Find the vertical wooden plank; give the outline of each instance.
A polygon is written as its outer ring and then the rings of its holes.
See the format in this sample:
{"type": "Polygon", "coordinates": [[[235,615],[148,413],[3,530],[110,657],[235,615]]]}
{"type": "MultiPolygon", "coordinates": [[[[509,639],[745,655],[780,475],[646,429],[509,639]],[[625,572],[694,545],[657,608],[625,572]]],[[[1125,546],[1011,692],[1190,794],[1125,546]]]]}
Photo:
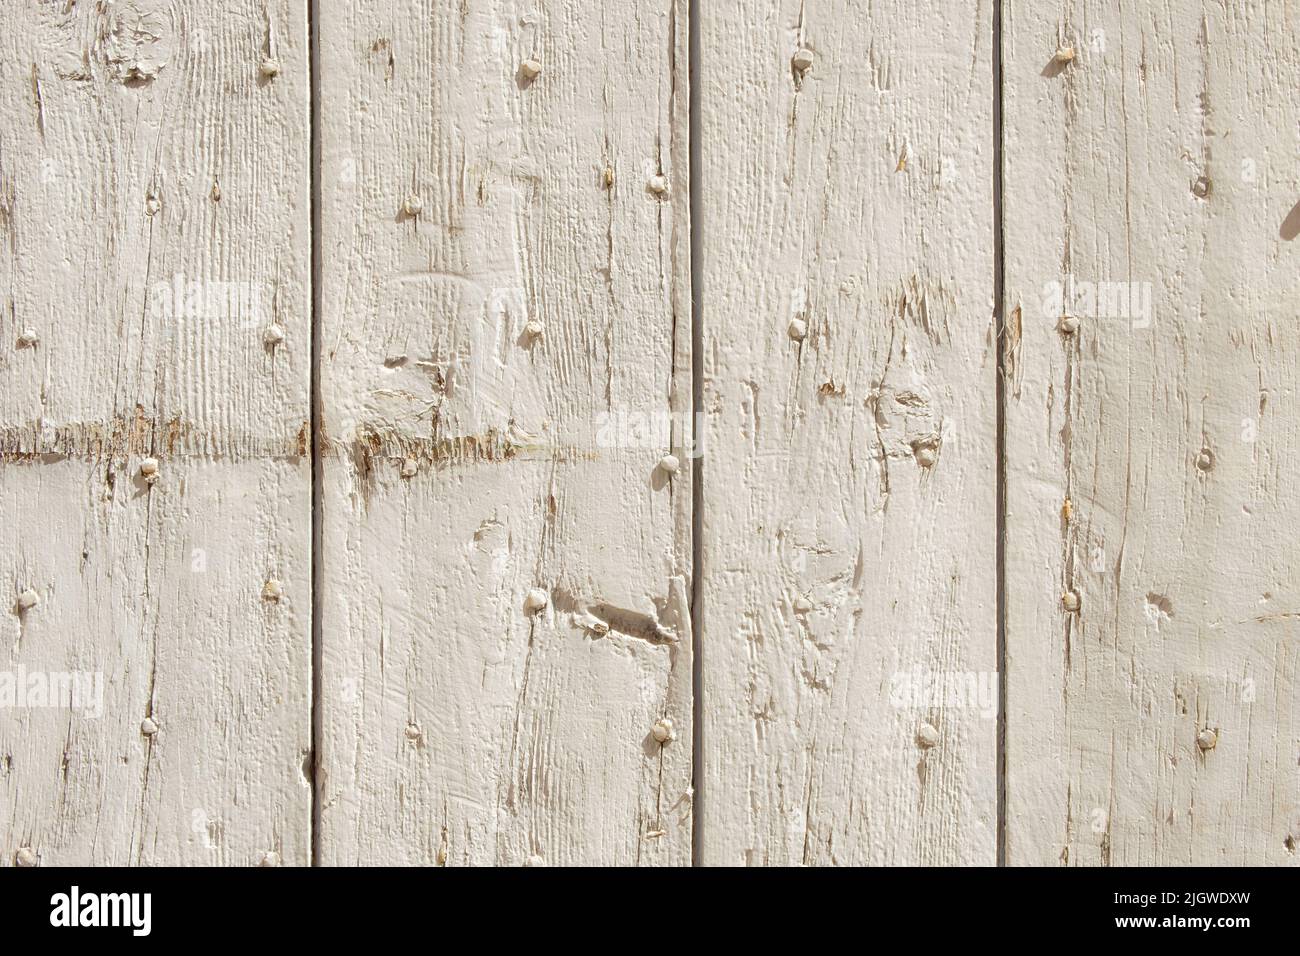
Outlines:
{"type": "Polygon", "coordinates": [[[705,451],[702,555],[703,859],[710,864],[993,863],[996,821],[995,476],[995,350],[992,317],[992,33],[990,4],[937,5],[749,0],[702,6],[701,35],[705,451]]]}
{"type": "Polygon", "coordinates": [[[690,412],[690,324],[685,4],[677,0],[390,2],[322,9],[322,369],[324,460],[321,860],[328,864],[685,864],[691,840],[690,464],[681,443],[690,412]],[[667,717],[676,737],[661,746],[651,728],[667,717]],[[672,476],[657,463],[672,449],[682,465],[672,476]]]}
{"type": "Polygon", "coordinates": [[[0,14],[0,458],[0,581],[4,589],[0,681],[0,862],[7,865],[308,863],[311,791],[303,766],[310,749],[310,464],[306,449],[309,381],[309,153],[305,6],[289,0],[237,0],[217,5],[122,0],[116,3],[11,3],[0,14]],[[149,482],[145,460],[159,463],[149,482]],[[273,55],[278,75],[262,68],[273,55]]]}
{"type": "Polygon", "coordinates": [[[1011,322],[1007,411],[1008,860],[1014,864],[1142,865],[1292,863],[1300,839],[1296,623],[1300,597],[1294,536],[1297,352],[1292,307],[1300,214],[1294,91],[1300,79],[1296,21],[1286,5],[1167,2],[1146,5],[1091,2],[1010,6],[1005,16],[1006,293],[1011,322]],[[1073,59],[1052,59],[1058,46],[1073,49],[1073,59]]]}

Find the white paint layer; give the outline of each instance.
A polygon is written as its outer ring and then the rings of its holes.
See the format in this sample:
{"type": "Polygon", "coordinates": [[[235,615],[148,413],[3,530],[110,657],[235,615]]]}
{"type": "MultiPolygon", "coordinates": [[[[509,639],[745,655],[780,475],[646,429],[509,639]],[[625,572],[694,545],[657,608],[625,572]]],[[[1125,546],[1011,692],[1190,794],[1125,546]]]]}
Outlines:
{"type": "Polygon", "coordinates": [[[324,465],[322,862],[329,864],[688,864],[691,844],[691,470],[668,474],[658,464],[690,431],[690,325],[685,3],[423,3],[328,4],[320,22],[323,109],[322,246],[324,465]],[[653,729],[666,716],[676,738],[660,742],[653,729]]]}
{"type": "Polygon", "coordinates": [[[710,864],[993,863],[996,831],[995,536],[995,343],[991,314],[993,268],[991,11],[987,4],[962,5],[961,15],[939,5],[747,2],[703,5],[702,13],[704,408],[708,441],[703,480],[703,861],[710,864]]]}
{"type": "Polygon", "coordinates": [[[699,1],[700,258],[691,264],[687,0],[417,0],[319,4],[319,206],[312,210],[307,5],[297,0],[9,2],[0,25],[0,865],[218,864],[322,864],[683,865],[992,864],[1001,808],[1006,862],[1028,865],[1289,864],[1300,841],[1300,579],[1295,558],[1297,340],[1292,327],[1300,201],[1296,151],[1297,28],[1285,5],[1074,2],[1050,10],[1002,2],[1006,88],[996,91],[990,3],[699,1]],[[994,102],[1004,102],[1004,460],[998,461],[994,102]],[[1005,468],[1005,688],[997,686],[997,469],[1005,468]],[[318,301],[318,469],[311,463],[312,281],[318,301]],[[311,504],[315,476],[322,546],[313,596],[311,504]],[[996,748],[999,696],[1007,701],[1004,765],[996,748]],[[311,754],[313,680],[321,751],[311,754]]]}
{"type": "Polygon", "coordinates": [[[125,0],[115,3],[5,4],[0,17],[0,439],[0,612],[0,863],[7,865],[174,864],[254,865],[270,854],[292,865],[309,863],[310,785],[304,771],[310,747],[310,465],[306,443],[310,357],[308,58],[304,5],[296,2],[193,4],[125,0]],[[63,675],[98,688],[86,708],[73,695],[32,696],[31,689],[63,675]],[[272,80],[259,70],[269,43],[284,67],[272,80]],[[279,601],[262,598],[269,577],[283,583],[279,601]],[[271,324],[284,331],[275,348],[263,341],[271,324]],[[26,695],[6,695],[21,672],[26,695]]]}
{"type": "Polygon", "coordinates": [[[1007,847],[1009,863],[1027,865],[1256,865],[1294,862],[1300,824],[1297,610],[1300,592],[1295,555],[1297,343],[1293,318],[1299,213],[1294,98],[1300,75],[1294,12],[1276,4],[1066,4],[1058,10],[1014,4],[1004,20],[1008,365],[1007,464],[1007,847]],[[1049,63],[1061,43],[1077,52],[1069,64],[1049,63]]]}

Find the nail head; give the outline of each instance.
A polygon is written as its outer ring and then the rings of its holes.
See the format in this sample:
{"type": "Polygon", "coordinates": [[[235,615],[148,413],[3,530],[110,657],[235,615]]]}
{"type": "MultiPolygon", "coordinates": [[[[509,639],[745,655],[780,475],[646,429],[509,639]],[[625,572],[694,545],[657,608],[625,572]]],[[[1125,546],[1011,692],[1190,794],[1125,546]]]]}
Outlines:
{"type": "Polygon", "coordinates": [[[549,598],[547,592],[541,589],[530,589],[527,594],[524,603],[524,611],[530,614],[535,614],[546,608],[549,602],[549,598]]]}
{"type": "Polygon", "coordinates": [[[675,732],[673,724],[670,718],[663,717],[654,722],[651,732],[654,739],[661,744],[665,744],[675,739],[675,732]]]}

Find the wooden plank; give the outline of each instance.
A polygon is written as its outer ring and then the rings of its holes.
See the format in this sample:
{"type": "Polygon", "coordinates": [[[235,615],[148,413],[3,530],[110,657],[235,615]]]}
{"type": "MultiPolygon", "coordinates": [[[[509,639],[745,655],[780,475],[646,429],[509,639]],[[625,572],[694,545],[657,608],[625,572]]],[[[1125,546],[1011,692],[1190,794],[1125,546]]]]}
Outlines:
{"type": "Polygon", "coordinates": [[[1285,6],[1079,3],[1008,9],[1005,22],[1006,303],[1011,311],[1007,413],[1008,861],[1014,864],[1132,865],[1293,863],[1299,834],[1297,753],[1300,579],[1295,558],[1293,506],[1300,488],[1289,460],[1296,443],[1297,342],[1293,328],[1298,195],[1294,93],[1300,74],[1296,22],[1285,6]],[[1075,57],[1052,61],[1059,42],[1075,57]]]}
{"type": "Polygon", "coordinates": [[[747,0],[702,7],[701,74],[705,456],[702,547],[703,861],[714,864],[993,863],[996,825],[995,468],[996,352],[991,311],[993,271],[991,7],[979,2],[957,11],[936,5],[747,0]],[[799,50],[810,50],[810,66],[800,69],[799,50]]]}
{"type": "Polygon", "coordinates": [[[321,362],[324,433],[321,861],[328,864],[686,864],[691,844],[690,466],[680,445],[691,407],[685,3],[675,0],[534,3],[387,2],[322,9],[321,362]],[[677,737],[661,747],[651,729],[660,718],[671,719],[677,737]],[[672,445],[683,465],[673,477],[657,466],[672,445]],[[635,424],[667,424],[676,415],[675,431],[637,433],[635,424]],[[534,590],[546,607],[525,610],[534,590]]]}
{"type": "Polygon", "coordinates": [[[306,439],[310,369],[308,61],[304,4],[287,0],[177,6],[152,0],[112,3],[6,4],[0,18],[0,455],[0,577],[5,587],[0,676],[0,863],[11,865],[308,863],[310,837],[310,478],[306,439]],[[87,697],[31,696],[48,677],[81,676],[87,697]],[[262,597],[270,579],[280,582],[279,602],[262,597]],[[141,469],[146,458],[159,462],[152,484],[141,469]],[[276,77],[262,71],[272,53],[280,65],[276,77]]]}

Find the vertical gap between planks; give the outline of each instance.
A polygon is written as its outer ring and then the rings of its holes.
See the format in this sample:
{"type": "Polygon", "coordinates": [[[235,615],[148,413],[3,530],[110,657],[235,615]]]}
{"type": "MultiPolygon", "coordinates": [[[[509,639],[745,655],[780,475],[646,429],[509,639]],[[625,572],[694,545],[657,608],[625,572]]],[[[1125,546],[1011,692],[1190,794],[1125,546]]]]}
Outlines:
{"type": "Polygon", "coordinates": [[[1003,220],[1003,135],[1002,92],[1003,88],[1002,1],[993,0],[993,227],[994,233],[993,290],[997,356],[996,367],[996,538],[995,551],[996,573],[996,652],[998,680],[998,706],[996,760],[997,789],[996,796],[996,864],[1006,866],[1006,735],[1007,731],[1006,642],[1006,458],[1005,454],[1006,404],[1006,334],[1004,293],[1005,285],[1005,250],[1003,220]]]}
{"type": "Polygon", "coordinates": [[[322,489],[321,344],[320,340],[321,300],[320,266],[321,260],[321,201],[320,162],[321,108],[319,57],[319,35],[320,13],[319,0],[308,0],[310,127],[311,330],[310,335],[311,529],[311,792],[310,864],[320,866],[322,717],[321,710],[322,610],[322,489]]]}
{"type": "MultiPolygon", "coordinates": [[[[312,786],[310,840],[311,866],[320,866],[321,770],[322,545],[322,457],[320,299],[321,234],[319,0],[308,0],[310,97],[311,341],[310,397],[311,407],[311,744],[312,786]]],[[[997,809],[996,858],[998,866],[1006,866],[1006,597],[1005,554],[1006,506],[1005,433],[1006,415],[1003,193],[1002,38],[1002,3],[998,0],[993,4],[993,289],[997,346],[996,379],[996,651],[999,693],[997,731],[997,809]]],[[[700,0],[690,0],[688,49],[690,266],[692,358],[692,448],[699,450],[703,439],[703,274],[702,153],[700,95],[700,0]]],[[[703,454],[692,458],[692,594],[691,598],[693,747],[692,762],[692,866],[703,866],[704,837],[701,814],[704,770],[702,641],[703,555],[703,454]]]]}
{"type": "Polygon", "coordinates": [[[704,469],[702,412],[703,408],[703,229],[701,176],[702,156],[700,97],[700,17],[702,0],[689,0],[688,33],[688,149],[692,370],[692,498],[692,583],[691,606],[692,658],[692,866],[703,866],[704,838],[701,809],[702,805],[704,746],[703,723],[703,698],[702,581],[703,481],[704,469]]]}

